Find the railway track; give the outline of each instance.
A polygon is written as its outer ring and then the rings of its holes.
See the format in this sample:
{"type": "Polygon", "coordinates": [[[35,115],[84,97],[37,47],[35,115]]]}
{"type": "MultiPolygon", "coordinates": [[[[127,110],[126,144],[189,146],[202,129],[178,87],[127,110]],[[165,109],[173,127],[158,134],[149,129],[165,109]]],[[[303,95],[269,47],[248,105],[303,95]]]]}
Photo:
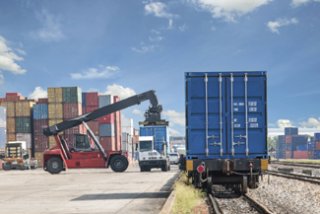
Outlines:
{"type": "Polygon", "coordinates": [[[285,178],[299,180],[316,184],[320,185],[320,177],[317,177],[304,175],[289,173],[281,172],[273,170],[268,170],[267,172],[268,174],[280,177],[284,177],[285,178]]]}
{"type": "Polygon", "coordinates": [[[271,161],[271,164],[275,164],[279,165],[290,166],[302,167],[311,168],[319,169],[320,168],[320,164],[316,164],[302,163],[285,162],[281,161],[271,161]]]}
{"type": "Polygon", "coordinates": [[[247,213],[251,214],[255,213],[262,214],[272,214],[272,212],[262,204],[251,197],[245,194],[246,195],[239,195],[235,197],[225,197],[227,196],[221,197],[217,197],[215,193],[213,192],[207,194],[212,208],[213,209],[213,213],[217,214],[238,213],[247,213]]]}

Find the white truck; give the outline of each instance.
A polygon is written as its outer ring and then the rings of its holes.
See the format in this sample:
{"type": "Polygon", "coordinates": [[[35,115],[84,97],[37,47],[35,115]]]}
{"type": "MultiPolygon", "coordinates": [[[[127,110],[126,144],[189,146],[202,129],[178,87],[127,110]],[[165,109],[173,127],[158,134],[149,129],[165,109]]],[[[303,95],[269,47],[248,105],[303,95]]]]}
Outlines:
{"type": "Polygon", "coordinates": [[[27,149],[27,143],[24,141],[10,141],[6,143],[5,150],[5,156],[3,160],[3,166],[2,166],[4,170],[18,169],[23,170],[28,169],[32,169],[37,168],[37,161],[30,158],[30,155],[27,149]]]}
{"type": "MultiPolygon", "coordinates": [[[[138,160],[141,172],[148,171],[149,171],[153,168],[159,168],[163,171],[169,171],[170,169],[170,162],[168,157],[165,153],[164,151],[164,154],[159,153],[158,151],[154,149],[154,137],[152,136],[139,136],[138,155],[138,160]]],[[[162,150],[166,151],[166,149],[162,150]]]]}

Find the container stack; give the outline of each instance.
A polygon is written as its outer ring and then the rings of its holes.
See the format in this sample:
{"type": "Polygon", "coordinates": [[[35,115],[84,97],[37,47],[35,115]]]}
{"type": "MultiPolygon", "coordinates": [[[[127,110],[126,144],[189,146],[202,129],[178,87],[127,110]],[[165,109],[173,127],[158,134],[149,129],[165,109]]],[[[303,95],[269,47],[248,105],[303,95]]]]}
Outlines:
{"type": "MultiPolygon", "coordinates": [[[[86,92],[82,93],[82,105],[83,113],[89,113],[99,108],[99,97],[97,92],[86,92]]],[[[99,121],[97,120],[92,120],[94,121],[90,121],[87,123],[90,128],[97,137],[99,137],[99,121]]]]}
{"type": "Polygon", "coordinates": [[[43,134],[43,128],[49,127],[48,126],[49,122],[48,117],[49,119],[48,110],[48,99],[39,99],[37,103],[37,104],[34,105],[33,110],[33,119],[34,141],[35,157],[38,161],[38,163],[41,167],[42,163],[43,152],[47,149],[49,145],[48,144],[49,142],[48,137],[43,134]]]}
{"type": "Polygon", "coordinates": [[[6,107],[6,141],[26,141],[28,149],[32,150],[33,145],[32,140],[32,131],[31,111],[34,104],[34,100],[28,100],[23,97],[18,93],[6,93],[6,97],[1,100],[1,106],[6,107]]]}
{"type": "Polygon", "coordinates": [[[5,148],[6,140],[7,142],[6,137],[6,109],[5,107],[0,106],[0,150],[4,149],[5,148]]]}
{"type": "MultiPolygon", "coordinates": [[[[62,90],[62,97],[63,121],[71,119],[76,117],[82,115],[82,96],[81,89],[78,87],[63,87],[62,90]]],[[[81,133],[85,133],[85,131],[83,125],[82,125],[68,129],[64,131],[64,137],[66,141],[70,147],[73,147],[75,142],[76,138],[75,134],[81,133]]]]}
{"type": "Polygon", "coordinates": [[[277,158],[282,159],[292,159],[290,158],[299,159],[307,159],[311,156],[310,155],[308,151],[308,136],[306,135],[299,135],[298,132],[298,128],[292,127],[287,127],[289,128],[285,128],[285,135],[282,135],[278,136],[278,140],[276,150],[277,158]]]}
{"type": "Polygon", "coordinates": [[[320,159],[320,133],[315,133],[314,136],[314,145],[313,158],[316,159],[320,159]]]}
{"type": "MultiPolygon", "coordinates": [[[[58,123],[63,121],[63,107],[62,88],[48,88],[48,125],[51,126],[58,123]]],[[[56,144],[54,137],[50,136],[49,139],[49,143],[48,147],[51,148],[55,146],[56,144]]]]}
{"type": "MultiPolygon", "coordinates": [[[[104,149],[108,152],[109,151],[113,151],[116,149],[115,142],[115,132],[114,123],[115,119],[114,117],[115,113],[111,113],[113,114],[106,115],[102,117],[98,118],[99,124],[99,129],[100,143],[104,149]]],[[[112,104],[114,101],[114,97],[111,95],[100,95],[99,98],[99,108],[103,107],[104,106],[112,104]]]]}
{"type": "MultiPolygon", "coordinates": [[[[114,118],[115,120],[114,119],[115,139],[115,150],[121,150],[121,116],[120,111],[118,111],[114,113],[114,118]]],[[[114,102],[116,102],[120,101],[120,98],[118,96],[114,96],[114,102]]]]}

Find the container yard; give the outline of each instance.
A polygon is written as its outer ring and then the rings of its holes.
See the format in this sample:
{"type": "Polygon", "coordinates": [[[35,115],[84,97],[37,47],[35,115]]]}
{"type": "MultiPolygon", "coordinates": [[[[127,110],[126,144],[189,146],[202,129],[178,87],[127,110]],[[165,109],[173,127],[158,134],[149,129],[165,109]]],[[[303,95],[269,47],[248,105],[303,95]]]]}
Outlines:
{"type": "Polygon", "coordinates": [[[177,0],[103,1],[99,0],[37,1],[14,0],[0,2],[0,213],[27,214],[132,214],[251,214],[320,214],[320,114],[319,110],[320,48],[320,0],[291,0],[283,1],[261,0],[177,0]]]}

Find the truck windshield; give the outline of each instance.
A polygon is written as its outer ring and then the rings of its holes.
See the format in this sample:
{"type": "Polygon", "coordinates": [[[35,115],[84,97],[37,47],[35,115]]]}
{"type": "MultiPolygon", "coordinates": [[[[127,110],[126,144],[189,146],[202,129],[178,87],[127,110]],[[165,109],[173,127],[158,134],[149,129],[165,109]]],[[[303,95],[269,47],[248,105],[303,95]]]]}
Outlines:
{"type": "Polygon", "coordinates": [[[153,150],[152,149],[152,141],[141,141],[139,142],[140,146],[140,152],[149,151],[153,150]]]}

